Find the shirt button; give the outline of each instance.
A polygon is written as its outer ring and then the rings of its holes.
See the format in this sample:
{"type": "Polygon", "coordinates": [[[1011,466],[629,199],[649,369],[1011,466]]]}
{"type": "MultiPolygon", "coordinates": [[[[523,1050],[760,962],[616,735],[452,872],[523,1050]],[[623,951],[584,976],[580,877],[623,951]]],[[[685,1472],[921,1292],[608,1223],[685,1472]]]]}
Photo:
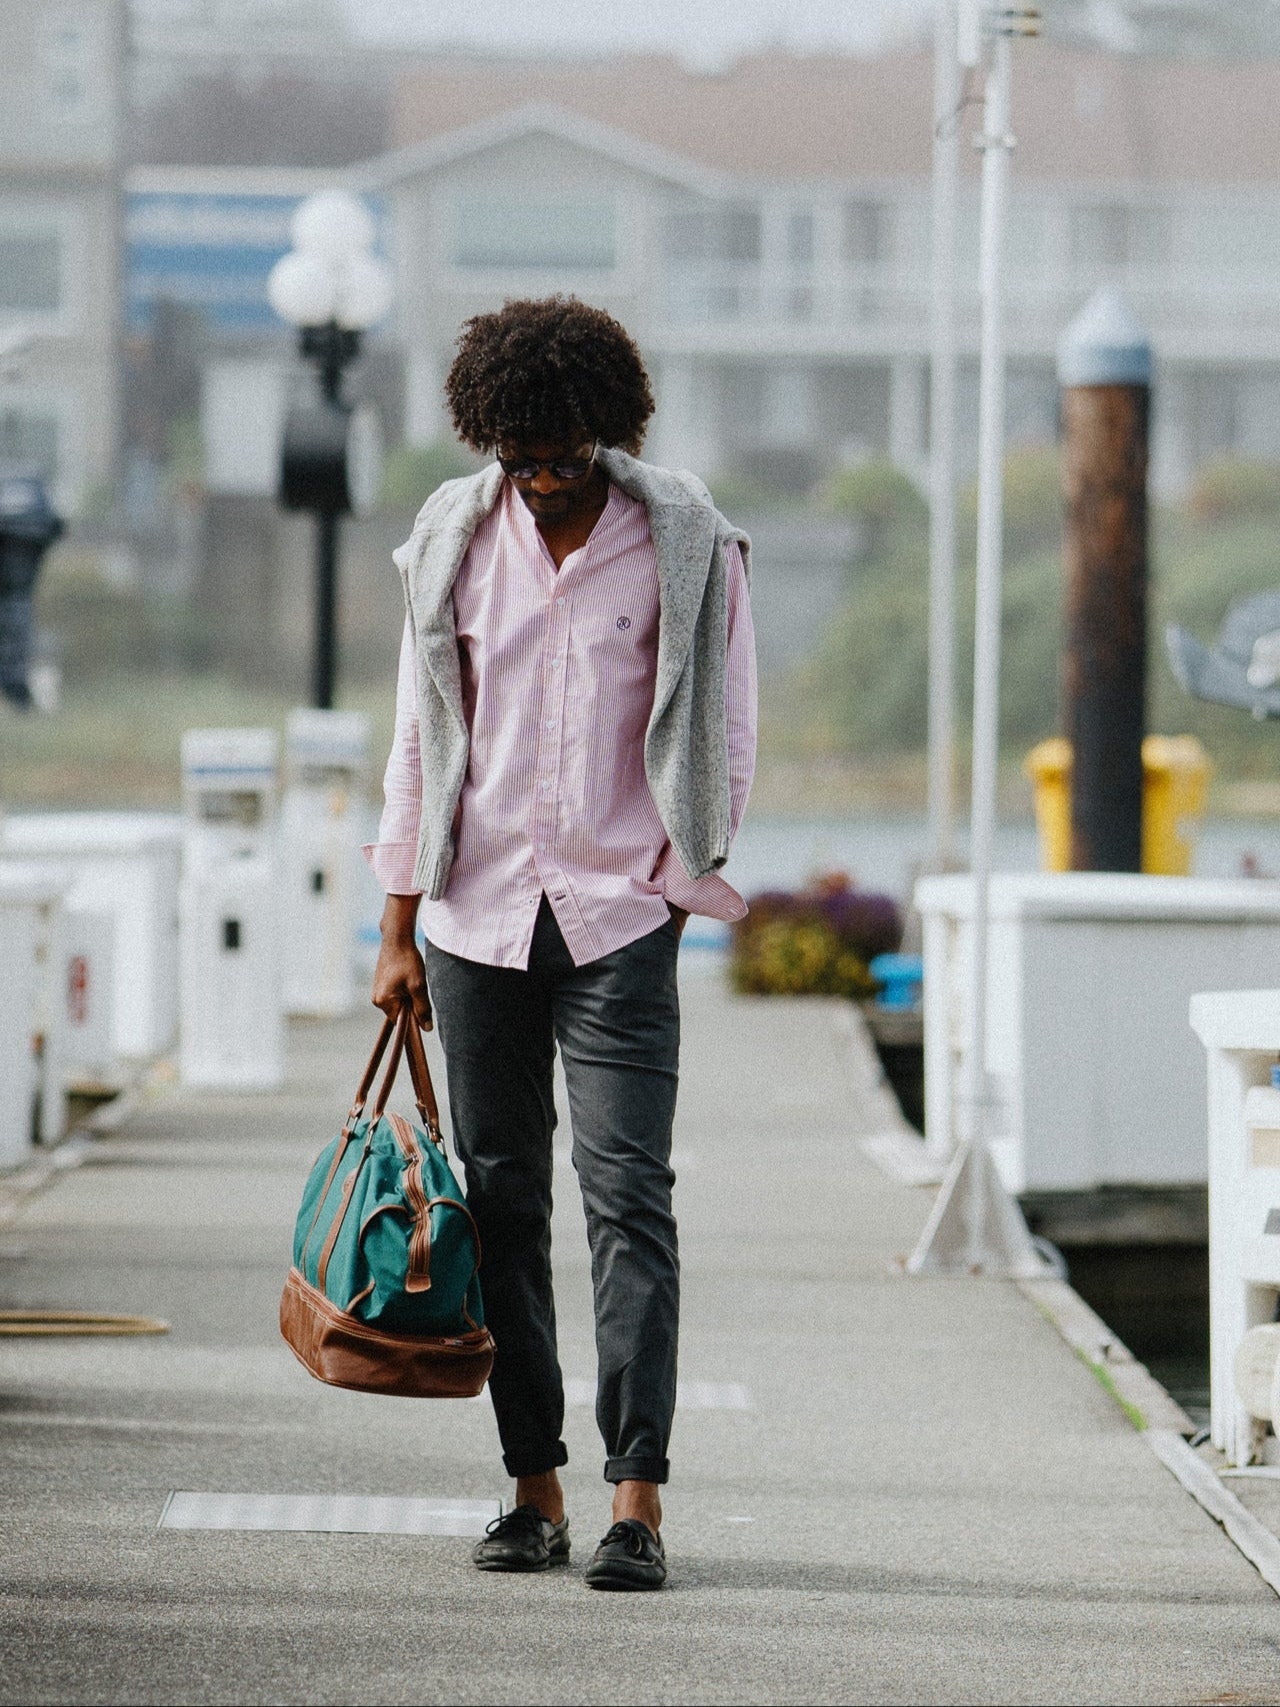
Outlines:
{"type": "Polygon", "coordinates": [[[565,603],[565,599],[562,597],[557,597],[556,602],[557,606],[562,607],[565,603]]]}
{"type": "Polygon", "coordinates": [[[543,780],[540,785],[541,791],[545,794],[550,792],[552,786],[550,782],[551,781],[543,780]]]}

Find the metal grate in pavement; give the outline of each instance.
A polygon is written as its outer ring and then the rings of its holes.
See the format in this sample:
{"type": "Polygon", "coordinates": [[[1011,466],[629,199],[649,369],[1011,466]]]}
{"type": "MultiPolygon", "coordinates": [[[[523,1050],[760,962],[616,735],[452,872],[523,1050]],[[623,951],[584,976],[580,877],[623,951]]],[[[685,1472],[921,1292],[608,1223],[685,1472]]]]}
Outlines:
{"type": "Polygon", "coordinates": [[[487,1523],[502,1513],[500,1501],[347,1496],[301,1496],[175,1491],[169,1493],[157,1527],[187,1530],[239,1530],[399,1534],[479,1537],[487,1523]]]}

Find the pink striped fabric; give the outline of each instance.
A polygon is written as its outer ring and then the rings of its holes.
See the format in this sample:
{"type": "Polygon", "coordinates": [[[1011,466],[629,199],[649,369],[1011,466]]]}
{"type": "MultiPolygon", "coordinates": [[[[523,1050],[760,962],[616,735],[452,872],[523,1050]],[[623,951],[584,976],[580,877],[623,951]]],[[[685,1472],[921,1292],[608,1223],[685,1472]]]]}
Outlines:
{"type": "MultiPolygon", "coordinates": [[[[658,627],[657,563],[644,506],[615,487],[586,545],[566,558],[558,572],[528,510],[508,483],[499,502],[474,536],[455,583],[454,604],[471,753],[455,831],[456,855],[443,898],[422,901],[422,928],[434,945],[465,958],[497,966],[526,968],[538,904],[545,891],[576,965],[605,955],[663,924],[670,904],[725,921],[745,915],[743,899],[718,875],[691,882],[670,846],[644,776],[643,741],[653,699],[658,627]]],[[[418,722],[411,632],[407,624],[400,659],[395,737],[384,780],[385,800],[378,841],[363,850],[386,892],[411,895],[421,801],[418,722]]],[[[754,767],[756,708],[754,636],[741,554],[730,546],[727,710],[732,830],[737,832],[754,767]]]]}

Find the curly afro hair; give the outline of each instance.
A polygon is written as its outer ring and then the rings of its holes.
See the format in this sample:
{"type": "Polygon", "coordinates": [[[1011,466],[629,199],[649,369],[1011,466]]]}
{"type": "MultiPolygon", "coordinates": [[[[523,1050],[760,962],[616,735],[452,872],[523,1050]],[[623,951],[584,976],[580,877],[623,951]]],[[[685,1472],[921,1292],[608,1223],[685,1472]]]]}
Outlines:
{"type": "Polygon", "coordinates": [[[501,443],[520,445],[567,444],[590,439],[637,454],[655,403],[637,345],[612,316],[575,298],[556,295],[550,298],[509,300],[500,311],[475,316],[464,324],[445,388],[455,429],[466,444],[483,455],[501,443]]]}

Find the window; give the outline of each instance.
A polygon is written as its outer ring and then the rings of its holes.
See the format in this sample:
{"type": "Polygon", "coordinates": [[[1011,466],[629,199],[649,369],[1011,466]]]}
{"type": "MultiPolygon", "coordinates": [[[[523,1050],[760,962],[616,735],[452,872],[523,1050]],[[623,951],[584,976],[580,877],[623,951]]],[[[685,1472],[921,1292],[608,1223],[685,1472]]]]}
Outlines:
{"type": "Polygon", "coordinates": [[[0,461],[33,465],[49,475],[57,471],[59,458],[59,422],[53,415],[28,409],[24,406],[10,407],[0,402],[0,461]]]}
{"type": "Polygon", "coordinates": [[[732,261],[758,263],[761,257],[761,217],[758,209],[745,205],[727,208],[723,218],[723,258],[732,261]]]}
{"type": "Polygon", "coordinates": [[[888,258],[889,242],[889,210],[883,202],[870,199],[854,199],[846,202],[843,212],[843,258],[849,264],[855,266],[867,266],[879,264],[888,258]]]}
{"type": "Polygon", "coordinates": [[[40,47],[46,108],[50,117],[74,123],[95,117],[100,104],[98,92],[107,73],[106,63],[95,64],[95,59],[105,62],[106,56],[102,42],[98,41],[90,16],[83,7],[59,7],[41,20],[40,47]]]}
{"type": "Polygon", "coordinates": [[[0,312],[24,313],[54,313],[62,306],[62,259],[60,238],[56,231],[0,229],[0,312]]]}
{"type": "Polygon", "coordinates": [[[712,214],[701,209],[679,208],[671,210],[667,215],[663,233],[663,250],[668,259],[682,262],[695,261],[707,258],[709,250],[709,230],[712,214]]]}
{"type": "Polygon", "coordinates": [[[675,208],[668,214],[664,236],[664,250],[667,258],[680,262],[721,261],[758,263],[761,255],[761,221],[759,209],[746,204],[705,204],[675,208]]]}
{"type": "Polygon", "coordinates": [[[812,211],[794,211],[788,216],[787,229],[787,255],[792,267],[806,268],[812,265],[814,254],[814,217],[812,211]]]}
{"type": "Polygon", "coordinates": [[[455,268],[515,271],[609,271],[617,266],[617,206],[613,195],[588,194],[557,196],[469,191],[456,194],[452,201],[448,256],[455,268]]]}
{"type": "Polygon", "coordinates": [[[1092,204],[1071,209],[1069,240],[1071,260],[1078,267],[1104,266],[1153,265],[1167,260],[1170,248],[1169,216],[1164,209],[1134,207],[1123,204],[1092,204]]]}

